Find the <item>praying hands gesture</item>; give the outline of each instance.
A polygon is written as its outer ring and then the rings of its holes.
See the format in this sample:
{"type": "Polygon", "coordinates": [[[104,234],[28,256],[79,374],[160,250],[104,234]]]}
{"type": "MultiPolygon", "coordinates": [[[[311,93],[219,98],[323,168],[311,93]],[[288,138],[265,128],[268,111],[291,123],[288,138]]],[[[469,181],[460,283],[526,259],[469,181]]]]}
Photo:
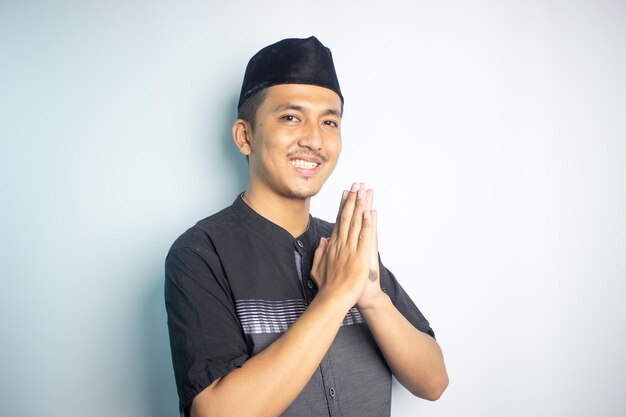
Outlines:
{"type": "Polygon", "coordinates": [[[311,274],[322,293],[329,292],[345,300],[347,307],[350,308],[355,305],[361,310],[371,308],[381,301],[383,293],[380,286],[380,277],[378,257],[377,226],[377,212],[372,209],[373,204],[374,190],[366,188],[364,183],[354,183],[349,191],[344,191],[342,197],[335,227],[330,238],[322,238],[315,254],[311,274]]]}

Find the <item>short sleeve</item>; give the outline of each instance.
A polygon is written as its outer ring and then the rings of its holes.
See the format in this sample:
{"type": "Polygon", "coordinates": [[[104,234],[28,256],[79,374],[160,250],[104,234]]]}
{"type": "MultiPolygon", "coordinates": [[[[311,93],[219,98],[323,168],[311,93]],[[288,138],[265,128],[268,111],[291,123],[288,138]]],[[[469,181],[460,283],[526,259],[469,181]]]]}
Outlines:
{"type": "Polygon", "coordinates": [[[227,279],[225,278],[216,255],[210,252],[202,253],[196,247],[171,248],[165,263],[165,300],[173,364],[178,393],[181,416],[188,417],[189,407],[194,397],[218,378],[243,364],[249,358],[249,350],[238,320],[227,279]]]}
{"type": "Polygon", "coordinates": [[[392,273],[380,262],[381,287],[390,298],[394,305],[413,326],[424,333],[426,333],[435,338],[435,335],[428,321],[424,316],[401,286],[392,273]]]}

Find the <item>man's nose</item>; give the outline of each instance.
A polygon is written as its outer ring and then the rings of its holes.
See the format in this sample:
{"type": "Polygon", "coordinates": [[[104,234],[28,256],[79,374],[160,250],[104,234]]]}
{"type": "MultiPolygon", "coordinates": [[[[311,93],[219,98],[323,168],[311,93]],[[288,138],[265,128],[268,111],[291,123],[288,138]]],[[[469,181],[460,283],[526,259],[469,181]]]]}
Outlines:
{"type": "Polygon", "coordinates": [[[299,145],[303,147],[307,147],[312,150],[321,150],[323,146],[323,138],[321,128],[321,126],[315,124],[311,124],[302,132],[303,134],[299,141],[299,145]]]}

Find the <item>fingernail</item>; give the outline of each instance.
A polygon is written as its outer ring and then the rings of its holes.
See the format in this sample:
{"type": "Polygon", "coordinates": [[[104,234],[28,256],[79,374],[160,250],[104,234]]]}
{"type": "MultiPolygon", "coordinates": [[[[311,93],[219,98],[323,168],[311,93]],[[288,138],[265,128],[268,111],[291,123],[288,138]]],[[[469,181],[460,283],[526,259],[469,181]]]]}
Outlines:
{"type": "Polygon", "coordinates": [[[351,192],[355,192],[357,191],[359,186],[358,183],[353,183],[351,187],[351,192]]]}
{"type": "Polygon", "coordinates": [[[359,199],[359,200],[363,198],[365,193],[361,188],[359,191],[358,189],[357,195],[357,199],[359,199]]]}
{"type": "Polygon", "coordinates": [[[369,220],[370,218],[370,210],[365,210],[363,213],[364,220],[369,220]]]}

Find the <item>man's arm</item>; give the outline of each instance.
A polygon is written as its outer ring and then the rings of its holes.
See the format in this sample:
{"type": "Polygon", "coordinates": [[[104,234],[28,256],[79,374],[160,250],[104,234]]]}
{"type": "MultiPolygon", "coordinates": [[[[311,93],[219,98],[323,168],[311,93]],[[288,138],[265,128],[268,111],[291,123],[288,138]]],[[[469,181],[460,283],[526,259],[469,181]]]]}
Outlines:
{"type": "Polygon", "coordinates": [[[402,385],[415,395],[428,400],[435,400],[439,398],[448,385],[448,377],[440,347],[433,337],[418,330],[399,312],[385,293],[381,292],[380,298],[366,308],[358,308],[368,324],[370,330],[394,375],[402,385]]]}
{"type": "MultiPolygon", "coordinates": [[[[448,377],[441,349],[435,339],[415,328],[394,305],[388,295],[382,291],[380,281],[377,234],[375,230],[375,236],[371,243],[370,272],[368,281],[357,303],[357,307],[366,321],[371,332],[392,372],[399,382],[415,395],[428,400],[436,400],[441,396],[448,384],[448,377]]],[[[366,210],[370,211],[376,227],[376,211],[372,211],[373,199],[373,190],[367,190],[365,202],[366,210]]],[[[361,189],[365,191],[365,184],[360,184],[361,189]]]]}
{"type": "Polygon", "coordinates": [[[307,309],[282,336],[260,353],[249,359],[240,367],[219,378],[195,397],[192,403],[191,412],[192,417],[225,416],[277,416],[288,407],[307,384],[335,337],[347,312],[355,305],[368,279],[371,251],[375,227],[369,214],[365,209],[363,194],[353,187],[353,191],[344,195],[335,228],[329,241],[324,240],[315,253],[314,270],[324,274],[324,280],[317,295],[307,309]]]}
{"type": "Polygon", "coordinates": [[[346,306],[349,301],[318,294],[307,309],[282,336],[260,353],[247,360],[241,367],[233,370],[213,383],[193,399],[191,413],[192,417],[218,416],[276,416],[286,409],[303,389],[320,363],[335,337],[346,313],[350,309],[346,306]]]}

